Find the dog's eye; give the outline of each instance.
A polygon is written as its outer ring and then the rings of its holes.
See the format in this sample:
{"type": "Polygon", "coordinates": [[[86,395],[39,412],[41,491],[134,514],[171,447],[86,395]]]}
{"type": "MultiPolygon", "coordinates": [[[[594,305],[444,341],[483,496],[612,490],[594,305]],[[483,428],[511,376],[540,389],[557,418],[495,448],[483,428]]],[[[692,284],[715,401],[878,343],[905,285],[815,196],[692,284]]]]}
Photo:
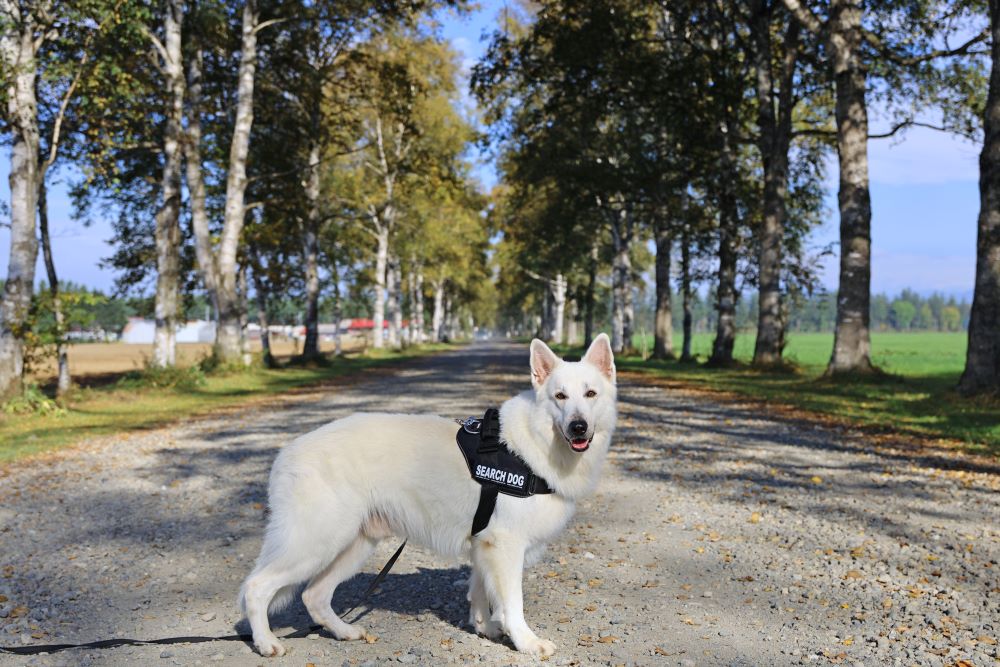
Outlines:
{"type": "Polygon", "coordinates": [[[588,398],[593,398],[597,395],[596,391],[592,390],[588,390],[585,395],[588,398]]]}
{"type": "Polygon", "coordinates": [[[563,392],[559,392],[555,394],[555,398],[558,400],[565,400],[567,399],[567,395],[563,392]]]}

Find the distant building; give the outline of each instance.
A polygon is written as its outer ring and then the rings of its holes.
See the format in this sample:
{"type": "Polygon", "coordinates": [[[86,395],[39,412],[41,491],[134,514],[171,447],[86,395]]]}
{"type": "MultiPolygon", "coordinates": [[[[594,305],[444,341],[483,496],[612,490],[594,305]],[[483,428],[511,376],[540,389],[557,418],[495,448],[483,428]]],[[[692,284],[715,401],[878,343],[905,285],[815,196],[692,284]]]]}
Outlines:
{"type": "MultiPolygon", "coordinates": [[[[185,323],[177,328],[176,341],[180,343],[214,343],[215,339],[216,326],[214,322],[203,320],[193,320],[185,323]]],[[[155,326],[155,321],[134,317],[129,319],[121,334],[120,342],[134,344],[150,344],[154,342],[155,326]]]]}

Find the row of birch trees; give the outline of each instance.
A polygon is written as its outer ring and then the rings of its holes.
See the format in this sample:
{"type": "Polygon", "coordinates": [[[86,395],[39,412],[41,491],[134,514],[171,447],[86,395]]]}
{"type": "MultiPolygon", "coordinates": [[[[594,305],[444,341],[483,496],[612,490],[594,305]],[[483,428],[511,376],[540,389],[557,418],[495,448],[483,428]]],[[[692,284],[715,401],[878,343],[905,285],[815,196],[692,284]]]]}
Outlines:
{"type": "MultiPolygon", "coordinates": [[[[0,397],[17,391],[22,381],[25,334],[39,299],[34,293],[35,265],[41,244],[58,321],[58,279],[48,231],[47,186],[57,174],[69,185],[78,218],[111,217],[116,235],[106,264],[116,269],[121,290],[155,290],[155,337],[152,364],[171,367],[176,361],[176,336],[184,298],[197,290],[207,296],[217,327],[214,355],[223,365],[248,363],[246,328],[253,296],[268,359],[266,328],[269,298],[302,295],[306,357],[319,354],[319,299],[332,297],[338,318],[342,284],[368,296],[378,333],[388,321],[388,345],[444,336],[483,298],[487,234],[467,155],[474,136],[456,87],[457,57],[437,34],[432,12],[456,7],[427,1],[354,0],[331,2],[180,0],[4,0],[0,5],[0,88],[3,97],[2,132],[10,147],[10,260],[0,305],[0,397]]],[[[68,388],[68,370],[58,386],[68,388]]]]}
{"type": "Polygon", "coordinates": [[[679,356],[690,357],[692,288],[707,283],[715,300],[716,326],[710,364],[733,364],[736,301],[739,290],[757,289],[759,308],[753,364],[765,367],[782,364],[789,305],[795,295],[813,290],[822,249],[809,249],[808,233],[821,220],[826,156],[835,155],[840,227],[840,264],[835,335],[828,374],[873,373],[870,345],[871,211],[867,144],[923,126],[983,142],[978,257],[968,362],[960,387],[969,394],[1000,390],[1000,198],[997,194],[997,115],[1000,111],[997,2],[909,0],[876,3],[859,0],[755,0],[744,3],[613,0],[543,0],[522,11],[505,14],[474,77],[475,91],[486,108],[503,175],[495,216],[504,236],[500,251],[502,315],[510,323],[539,311],[542,332],[559,340],[566,313],[580,313],[588,340],[593,331],[596,276],[611,274],[611,337],[616,351],[629,348],[634,332],[633,292],[648,259],[656,282],[655,357],[674,357],[672,280],[680,294],[684,337],[679,356]],[[877,132],[868,121],[873,105],[880,119],[877,132]]]}

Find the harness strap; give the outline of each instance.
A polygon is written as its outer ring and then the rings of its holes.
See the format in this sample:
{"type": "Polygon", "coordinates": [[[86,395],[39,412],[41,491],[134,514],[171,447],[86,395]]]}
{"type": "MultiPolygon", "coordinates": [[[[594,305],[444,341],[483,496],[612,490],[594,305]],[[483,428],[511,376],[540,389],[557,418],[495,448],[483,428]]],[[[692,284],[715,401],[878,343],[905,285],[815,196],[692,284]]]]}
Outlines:
{"type": "Polygon", "coordinates": [[[489,523],[494,511],[499,491],[498,486],[491,484],[482,484],[479,502],[473,521],[471,533],[474,536],[486,528],[489,523]]]}
{"type": "Polygon", "coordinates": [[[481,424],[480,437],[480,443],[478,449],[479,453],[487,453],[494,452],[500,449],[501,444],[500,435],[499,410],[495,408],[490,408],[485,411],[481,424]]]}

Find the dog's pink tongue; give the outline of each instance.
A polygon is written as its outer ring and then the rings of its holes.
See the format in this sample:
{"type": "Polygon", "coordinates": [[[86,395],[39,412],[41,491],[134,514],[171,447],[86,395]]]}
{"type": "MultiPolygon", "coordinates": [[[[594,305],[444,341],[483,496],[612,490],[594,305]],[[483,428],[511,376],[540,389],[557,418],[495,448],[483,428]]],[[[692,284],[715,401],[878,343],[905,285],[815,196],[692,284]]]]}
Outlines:
{"type": "Polygon", "coordinates": [[[586,449],[589,443],[587,439],[578,438],[571,441],[572,448],[579,451],[580,450],[586,449]]]}

